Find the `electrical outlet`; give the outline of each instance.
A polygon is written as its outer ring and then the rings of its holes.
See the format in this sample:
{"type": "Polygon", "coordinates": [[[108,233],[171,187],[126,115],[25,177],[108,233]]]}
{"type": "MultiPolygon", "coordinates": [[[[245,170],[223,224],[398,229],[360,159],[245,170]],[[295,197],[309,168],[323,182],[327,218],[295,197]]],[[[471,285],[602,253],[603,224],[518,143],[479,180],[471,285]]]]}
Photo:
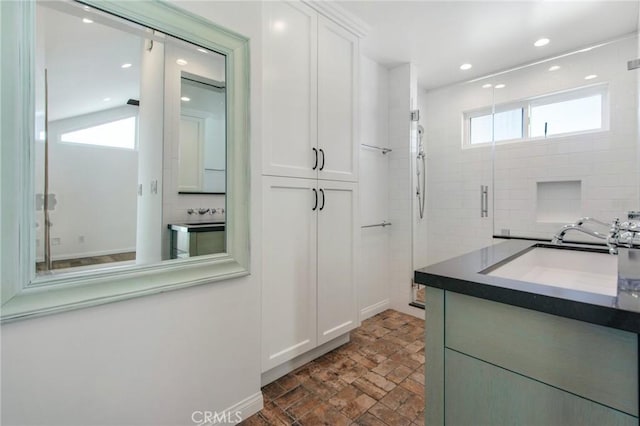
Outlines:
{"type": "Polygon", "coordinates": [[[51,239],[51,244],[52,246],[56,246],[61,244],[61,238],[57,237],[51,239]]]}

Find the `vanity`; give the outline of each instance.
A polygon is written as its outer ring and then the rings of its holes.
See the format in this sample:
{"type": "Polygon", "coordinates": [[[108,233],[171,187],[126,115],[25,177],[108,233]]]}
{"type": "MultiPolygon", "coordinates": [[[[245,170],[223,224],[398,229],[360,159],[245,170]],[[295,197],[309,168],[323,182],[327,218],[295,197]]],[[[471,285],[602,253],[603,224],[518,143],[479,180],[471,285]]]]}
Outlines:
{"type": "Polygon", "coordinates": [[[171,233],[170,244],[170,259],[176,259],[225,252],[225,222],[207,222],[203,223],[193,223],[169,224],[168,227],[171,233]]]}
{"type": "Polygon", "coordinates": [[[640,250],[621,248],[617,256],[607,255],[607,250],[588,246],[558,246],[522,240],[509,240],[415,271],[415,281],[426,286],[426,425],[510,424],[638,425],[638,354],[640,326],[640,250]]]}

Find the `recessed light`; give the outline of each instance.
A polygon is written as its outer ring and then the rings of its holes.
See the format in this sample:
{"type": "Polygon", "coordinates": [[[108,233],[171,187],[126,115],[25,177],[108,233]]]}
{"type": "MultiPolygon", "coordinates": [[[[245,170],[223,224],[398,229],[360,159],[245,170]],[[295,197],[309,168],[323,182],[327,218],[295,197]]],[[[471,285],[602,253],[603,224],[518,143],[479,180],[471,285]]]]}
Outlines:
{"type": "Polygon", "coordinates": [[[111,98],[109,97],[107,97],[102,100],[106,102],[107,102],[111,100],[111,98]]]}
{"type": "Polygon", "coordinates": [[[555,71],[561,68],[561,67],[557,65],[554,65],[550,67],[549,66],[548,71],[555,71]]]}
{"type": "Polygon", "coordinates": [[[484,88],[491,88],[492,86],[492,84],[491,84],[487,83],[489,84],[485,84],[481,87],[484,88]]]}
{"type": "Polygon", "coordinates": [[[589,75],[585,76],[584,80],[589,80],[597,78],[598,76],[594,74],[589,75]]]}
{"type": "Polygon", "coordinates": [[[495,86],[496,89],[501,89],[507,86],[504,84],[498,84],[496,85],[495,86]]]}
{"type": "Polygon", "coordinates": [[[539,47],[545,46],[545,45],[549,44],[550,40],[547,38],[541,38],[534,42],[534,46],[539,47]]]}
{"type": "Polygon", "coordinates": [[[188,64],[188,62],[186,60],[182,59],[178,59],[177,58],[176,63],[179,65],[183,66],[188,64]]]}
{"type": "Polygon", "coordinates": [[[201,48],[197,48],[197,52],[198,51],[202,53],[207,53],[209,52],[205,49],[201,48]]]}
{"type": "Polygon", "coordinates": [[[94,21],[88,18],[83,18],[82,21],[83,23],[87,23],[87,24],[91,23],[95,22],[94,21]]]}
{"type": "Polygon", "coordinates": [[[184,96],[180,98],[182,100],[180,101],[189,102],[191,99],[189,97],[184,96]]]}
{"type": "Polygon", "coordinates": [[[463,64],[459,67],[461,70],[468,70],[472,68],[472,65],[468,63],[465,63],[463,64]]]}
{"type": "Polygon", "coordinates": [[[133,65],[130,63],[125,63],[121,65],[121,68],[125,69],[128,68],[129,68],[133,65]]]}
{"type": "Polygon", "coordinates": [[[273,30],[280,32],[284,31],[286,27],[286,23],[283,21],[280,20],[273,22],[273,26],[272,24],[273,30]]]}

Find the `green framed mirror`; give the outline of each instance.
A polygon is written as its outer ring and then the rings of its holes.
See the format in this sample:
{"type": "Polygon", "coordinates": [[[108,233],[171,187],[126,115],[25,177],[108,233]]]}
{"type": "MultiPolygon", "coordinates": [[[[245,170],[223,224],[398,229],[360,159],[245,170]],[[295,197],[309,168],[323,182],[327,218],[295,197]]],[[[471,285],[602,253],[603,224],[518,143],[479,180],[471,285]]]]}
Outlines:
{"type": "MultiPolygon", "coordinates": [[[[221,119],[227,142],[221,151],[226,160],[217,162],[224,165],[224,192],[216,202],[222,203],[205,210],[224,212],[222,249],[195,257],[172,259],[168,256],[167,190],[178,188],[162,173],[178,139],[175,135],[180,121],[180,79],[183,73],[177,72],[178,97],[165,94],[159,102],[144,96],[125,95],[116,108],[82,109],[41,122],[43,89],[48,103],[49,78],[44,88],[40,74],[43,51],[38,35],[39,10],[37,2],[2,2],[0,6],[2,107],[0,111],[1,148],[0,157],[1,246],[2,322],[10,321],[90,306],[247,275],[249,271],[249,40],[170,4],[158,1],[87,1],[81,2],[44,2],[57,13],[67,8],[76,8],[65,19],[78,19],[79,25],[99,24],[103,16],[112,16],[111,28],[123,30],[138,53],[153,55],[169,44],[199,55],[217,55],[216,63],[221,64],[222,79],[205,66],[198,74],[217,81],[224,89],[224,114],[221,119]],[[58,135],[57,141],[71,145],[84,143],[89,129],[102,141],[106,123],[137,131],[129,146],[110,146],[148,159],[137,164],[137,187],[123,184],[105,190],[98,184],[89,185],[88,194],[97,195],[95,202],[75,209],[85,212],[91,227],[100,228],[110,216],[118,215],[117,209],[102,218],[98,214],[113,205],[122,205],[110,195],[126,192],[129,199],[137,197],[137,225],[134,261],[99,267],[70,268],[59,273],[37,273],[36,264],[43,259],[44,231],[52,220],[45,214],[70,203],[71,196],[58,198],[41,186],[40,161],[44,161],[42,142],[58,135]],[[143,151],[144,139],[160,141],[156,147],[147,148],[148,156],[143,151]],[[158,208],[162,213],[140,220],[141,214],[158,208]],[[90,214],[90,207],[104,200],[106,205],[90,214]],[[154,119],[141,123],[150,114],[154,119]]],[[[149,84],[169,87],[162,69],[147,68],[138,90],[149,84]]],[[[155,59],[122,60],[118,67],[128,72],[138,66],[144,71],[155,59]]],[[[68,85],[57,90],[64,95],[72,92],[74,82],[79,85],[79,77],[60,79],[68,85]]],[[[110,172],[114,180],[125,173],[124,167],[114,167],[110,172]]],[[[49,236],[46,243],[57,245],[69,239],[49,236]]],[[[119,133],[112,140],[125,145],[127,137],[119,133]]],[[[72,235],[73,243],[86,243],[85,236],[72,235]]],[[[101,103],[111,102],[116,96],[99,95],[101,103]]],[[[107,81],[94,79],[94,86],[107,87],[107,81]]],[[[64,219],[60,215],[53,223],[61,230],[64,219]]],[[[79,47],[66,44],[68,51],[79,47]]],[[[185,212],[194,206],[183,205],[185,212]]],[[[98,155],[104,160],[106,150],[98,155]]],[[[115,234],[114,225],[107,227],[115,234]]]]}

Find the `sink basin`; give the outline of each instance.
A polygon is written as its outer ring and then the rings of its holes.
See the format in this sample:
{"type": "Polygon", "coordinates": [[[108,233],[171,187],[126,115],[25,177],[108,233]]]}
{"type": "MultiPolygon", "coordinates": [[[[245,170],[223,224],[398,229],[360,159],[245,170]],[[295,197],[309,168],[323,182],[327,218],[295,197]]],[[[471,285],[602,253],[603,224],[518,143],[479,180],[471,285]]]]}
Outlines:
{"type": "Polygon", "coordinates": [[[607,253],[581,250],[541,247],[536,246],[523,252],[516,257],[482,272],[487,275],[569,289],[579,290],[611,296],[617,296],[618,264],[617,257],[607,253]]]}

